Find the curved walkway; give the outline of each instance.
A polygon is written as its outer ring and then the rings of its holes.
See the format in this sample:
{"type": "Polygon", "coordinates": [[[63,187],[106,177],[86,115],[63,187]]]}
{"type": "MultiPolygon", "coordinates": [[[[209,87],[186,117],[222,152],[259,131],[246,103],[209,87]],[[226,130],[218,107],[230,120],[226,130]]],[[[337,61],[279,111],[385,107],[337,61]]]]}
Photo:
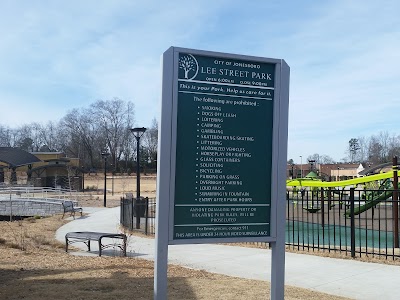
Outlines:
{"type": "MultiPolygon", "coordinates": [[[[285,281],[286,285],[290,285],[335,295],[364,300],[373,299],[399,299],[400,291],[399,279],[400,275],[400,266],[362,262],[351,260],[334,259],[302,254],[286,253],[286,270],[285,281]]],[[[169,246],[169,263],[176,264],[196,269],[238,277],[270,281],[271,257],[271,250],[211,244],[194,244],[192,245],[175,245],[169,246]]],[[[73,231],[119,232],[119,221],[120,207],[114,208],[83,208],[88,215],[70,222],[59,229],[55,235],[58,240],[65,242],[65,233],[73,231]]],[[[154,260],[154,240],[149,238],[142,238],[132,235],[128,240],[128,256],[137,256],[145,259],[154,260]]],[[[82,242],[74,245],[86,251],[86,247],[82,242]]],[[[93,250],[96,251],[95,244],[93,242],[93,250]]],[[[107,256],[107,250],[103,253],[107,256]]],[[[82,255],[88,252],[81,252],[82,255]]],[[[94,253],[88,255],[98,255],[94,253]]]]}

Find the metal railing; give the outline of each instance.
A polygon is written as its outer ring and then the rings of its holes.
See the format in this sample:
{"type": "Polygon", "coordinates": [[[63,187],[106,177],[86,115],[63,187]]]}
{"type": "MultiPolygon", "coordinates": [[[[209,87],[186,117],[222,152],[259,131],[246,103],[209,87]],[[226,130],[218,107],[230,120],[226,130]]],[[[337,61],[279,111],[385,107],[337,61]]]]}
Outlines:
{"type": "Polygon", "coordinates": [[[357,190],[353,188],[348,190],[321,189],[313,191],[303,191],[299,193],[287,192],[286,243],[291,249],[310,251],[320,250],[330,252],[340,252],[353,257],[365,255],[375,257],[384,257],[388,259],[395,259],[400,258],[398,221],[398,200],[393,200],[393,192],[398,190],[357,190]]]}
{"type": "Polygon", "coordinates": [[[74,190],[58,188],[46,187],[20,186],[22,185],[14,186],[4,186],[0,186],[0,199],[3,198],[22,199],[27,200],[31,199],[52,200],[64,200],[66,199],[79,201],[80,193],[74,190]]]}

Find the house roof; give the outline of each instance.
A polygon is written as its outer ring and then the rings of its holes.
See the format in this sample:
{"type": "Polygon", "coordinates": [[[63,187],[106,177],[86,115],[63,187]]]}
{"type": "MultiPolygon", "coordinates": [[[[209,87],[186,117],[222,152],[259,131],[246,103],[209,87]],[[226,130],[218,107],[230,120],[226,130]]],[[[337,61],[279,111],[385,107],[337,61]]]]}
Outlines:
{"type": "Polygon", "coordinates": [[[8,147],[0,147],[0,162],[3,162],[7,164],[11,167],[17,167],[30,164],[41,161],[40,159],[28,152],[18,148],[8,147]]]}

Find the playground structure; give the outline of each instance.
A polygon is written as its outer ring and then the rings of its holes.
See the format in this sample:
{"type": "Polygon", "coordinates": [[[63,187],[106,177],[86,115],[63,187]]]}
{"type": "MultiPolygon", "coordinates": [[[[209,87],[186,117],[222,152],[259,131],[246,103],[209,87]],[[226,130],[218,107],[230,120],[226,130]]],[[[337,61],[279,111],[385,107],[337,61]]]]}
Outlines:
{"type": "MultiPolygon", "coordinates": [[[[341,195],[345,195],[345,188],[356,187],[362,183],[365,192],[364,196],[366,201],[364,205],[357,207],[354,213],[359,214],[373,207],[381,202],[390,198],[392,194],[384,191],[393,191],[394,187],[393,182],[389,179],[392,178],[397,177],[397,170],[384,173],[371,175],[358,178],[340,181],[326,182],[317,179],[301,178],[287,181],[287,186],[296,187],[300,187],[300,191],[307,187],[311,188],[312,191],[316,191],[320,189],[325,189],[333,193],[341,195]],[[375,182],[379,182],[380,180],[379,189],[380,193],[372,193],[366,189],[366,183],[375,182]],[[342,187],[342,190],[337,189],[342,187]]],[[[339,197],[339,201],[343,201],[343,197],[339,197]]],[[[396,189],[400,188],[399,187],[398,183],[396,189]]]]}
{"type": "Polygon", "coordinates": [[[399,237],[399,216],[398,193],[399,187],[397,169],[397,157],[393,162],[392,171],[341,181],[323,182],[314,176],[287,180],[287,245],[300,249],[325,249],[329,251],[340,251],[349,252],[354,258],[356,246],[360,253],[389,256],[395,258],[400,258],[399,237]]]}

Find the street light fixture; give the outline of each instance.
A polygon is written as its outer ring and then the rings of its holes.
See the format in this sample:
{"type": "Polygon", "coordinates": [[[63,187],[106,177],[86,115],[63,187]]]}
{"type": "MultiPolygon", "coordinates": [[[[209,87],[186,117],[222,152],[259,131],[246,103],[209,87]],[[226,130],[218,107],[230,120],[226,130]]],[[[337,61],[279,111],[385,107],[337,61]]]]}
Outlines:
{"type": "MultiPolygon", "coordinates": [[[[137,128],[130,129],[134,136],[135,136],[137,144],[137,153],[136,157],[137,163],[136,167],[137,167],[136,173],[137,175],[137,192],[135,209],[136,215],[136,229],[140,229],[140,211],[138,208],[138,204],[140,200],[140,138],[142,137],[146,130],[145,126],[140,128],[139,127],[135,127],[137,128]]],[[[132,226],[133,224],[133,200],[132,202],[132,226]]]]}
{"type": "Polygon", "coordinates": [[[101,154],[104,160],[104,199],[103,206],[106,207],[106,183],[107,177],[106,179],[107,163],[107,159],[110,154],[110,153],[106,152],[108,151],[103,151],[101,154]]]}

